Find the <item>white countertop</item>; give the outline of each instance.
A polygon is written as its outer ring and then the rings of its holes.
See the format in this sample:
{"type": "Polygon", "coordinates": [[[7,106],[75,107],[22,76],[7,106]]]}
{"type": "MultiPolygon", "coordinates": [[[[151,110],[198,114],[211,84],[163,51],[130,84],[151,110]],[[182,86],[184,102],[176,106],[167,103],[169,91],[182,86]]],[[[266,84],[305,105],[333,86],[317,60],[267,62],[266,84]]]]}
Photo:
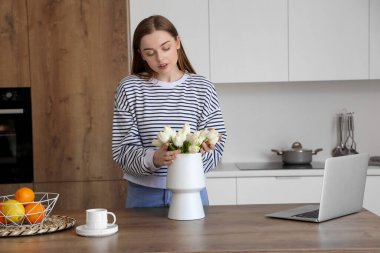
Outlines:
{"type": "MultiPolygon", "coordinates": [[[[282,176],[290,176],[288,177],[297,176],[323,176],[323,169],[290,169],[268,170],[241,170],[233,163],[221,163],[213,170],[206,174],[208,178],[229,178],[252,177],[259,177],[282,176]]],[[[380,166],[369,166],[367,175],[372,176],[380,176],[380,166]]]]}

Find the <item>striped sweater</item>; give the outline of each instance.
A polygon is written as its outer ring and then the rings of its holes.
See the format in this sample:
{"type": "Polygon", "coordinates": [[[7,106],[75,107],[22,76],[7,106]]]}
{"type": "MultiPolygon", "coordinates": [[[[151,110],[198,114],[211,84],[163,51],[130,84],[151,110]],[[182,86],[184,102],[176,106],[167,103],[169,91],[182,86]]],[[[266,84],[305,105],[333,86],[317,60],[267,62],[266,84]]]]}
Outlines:
{"type": "Polygon", "coordinates": [[[157,148],[152,145],[152,140],[156,138],[158,133],[167,125],[178,131],[185,123],[189,123],[191,132],[209,128],[215,128],[222,137],[213,150],[202,155],[205,173],[214,168],[221,159],[227,135],[215,88],[213,84],[202,76],[193,74],[186,74],[179,80],[172,83],[167,83],[156,80],[144,80],[136,76],[132,75],[122,79],[116,91],[112,133],[112,150],[113,158],[122,169],[127,180],[146,186],[158,188],[166,188],[166,181],[167,167],[156,168],[153,163],[153,154],[157,148]]]}

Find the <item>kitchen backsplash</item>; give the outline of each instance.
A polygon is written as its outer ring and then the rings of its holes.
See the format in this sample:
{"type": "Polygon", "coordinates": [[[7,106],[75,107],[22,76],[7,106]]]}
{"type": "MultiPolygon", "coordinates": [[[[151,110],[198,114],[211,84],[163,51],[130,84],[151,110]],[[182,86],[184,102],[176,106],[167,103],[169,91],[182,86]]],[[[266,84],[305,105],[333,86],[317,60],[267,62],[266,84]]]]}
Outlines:
{"type": "Polygon", "coordinates": [[[331,156],[331,151],[337,144],[336,115],[342,111],[354,112],[355,122],[355,137],[358,152],[367,152],[371,155],[380,155],[380,121],[378,117],[380,108],[380,80],[340,81],[306,82],[222,84],[215,84],[223,112],[228,133],[228,139],[224,153],[223,162],[256,162],[281,161],[281,157],[277,156],[271,149],[288,149],[294,141],[300,141],[305,149],[312,149],[323,148],[323,151],[312,157],[314,161],[322,161],[331,156]]]}

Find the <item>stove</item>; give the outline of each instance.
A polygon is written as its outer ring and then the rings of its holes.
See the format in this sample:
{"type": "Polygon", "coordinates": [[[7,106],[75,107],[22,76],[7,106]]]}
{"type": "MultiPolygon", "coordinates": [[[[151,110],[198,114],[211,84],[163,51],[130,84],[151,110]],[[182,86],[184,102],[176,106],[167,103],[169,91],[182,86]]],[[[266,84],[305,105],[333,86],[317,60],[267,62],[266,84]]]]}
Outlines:
{"type": "Polygon", "coordinates": [[[235,163],[238,169],[243,170],[280,170],[285,169],[289,170],[294,169],[324,169],[324,162],[313,162],[309,164],[285,164],[281,162],[277,162],[259,163],[250,162],[248,163],[235,163]]]}

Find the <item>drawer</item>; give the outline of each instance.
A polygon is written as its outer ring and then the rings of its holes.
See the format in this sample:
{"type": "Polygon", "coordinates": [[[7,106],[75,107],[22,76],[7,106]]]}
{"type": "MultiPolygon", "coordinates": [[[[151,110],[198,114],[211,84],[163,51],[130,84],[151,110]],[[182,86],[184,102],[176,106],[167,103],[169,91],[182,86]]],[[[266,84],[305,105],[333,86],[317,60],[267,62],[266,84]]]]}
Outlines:
{"type": "Polygon", "coordinates": [[[206,184],[209,200],[209,204],[212,205],[236,205],[237,201],[236,200],[236,178],[207,178],[206,180],[206,184]]]}
{"type": "Polygon", "coordinates": [[[380,193],[380,176],[367,176],[366,186],[364,200],[363,206],[368,210],[374,213],[379,216],[380,216],[380,203],[379,199],[380,193]]]}
{"type": "Polygon", "coordinates": [[[323,177],[321,176],[299,177],[279,176],[281,177],[267,177],[237,178],[237,204],[266,204],[289,203],[319,203],[320,201],[323,177]]]}

